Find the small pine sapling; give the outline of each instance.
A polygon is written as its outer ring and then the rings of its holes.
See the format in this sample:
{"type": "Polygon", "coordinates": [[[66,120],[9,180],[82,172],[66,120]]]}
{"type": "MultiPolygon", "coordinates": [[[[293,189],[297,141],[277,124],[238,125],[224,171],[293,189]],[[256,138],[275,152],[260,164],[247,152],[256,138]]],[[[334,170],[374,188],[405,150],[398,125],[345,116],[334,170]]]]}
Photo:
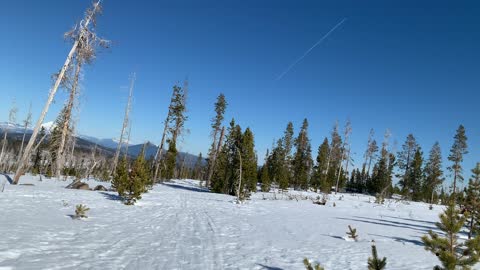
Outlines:
{"type": "Polygon", "coordinates": [[[375,244],[375,243],[372,239],[372,257],[368,258],[368,270],[381,270],[385,269],[386,265],[386,257],[383,257],[381,260],[378,256],[377,251],[375,244]]]}
{"type": "Polygon", "coordinates": [[[80,205],[76,205],[75,214],[74,218],[77,219],[84,218],[88,218],[88,217],[86,213],[91,209],[86,206],[87,205],[79,204],[80,205]]]}
{"type": "Polygon", "coordinates": [[[320,266],[320,264],[316,263],[313,267],[307,258],[304,258],[303,262],[306,269],[307,270],[324,270],[324,268],[320,266]]]}
{"type": "Polygon", "coordinates": [[[458,234],[464,225],[466,220],[466,216],[460,214],[460,210],[456,209],[454,203],[450,202],[446,209],[440,216],[440,222],[436,222],[436,226],[444,233],[444,237],[430,230],[427,235],[422,236],[422,240],[425,245],[425,249],[436,255],[442,264],[443,268],[437,265],[434,269],[457,269],[457,266],[463,269],[469,269],[479,261],[480,257],[480,236],[460,242],[457,240],[459,239],[458,234]]]}
{"type": "Polygon", "coordinates": [[[358,241],[358,237],[356,228],[352,228],[349,224],[348,227],[349,231],[347,233],[348,237],[354,240],[354,241],[358,241]]]}

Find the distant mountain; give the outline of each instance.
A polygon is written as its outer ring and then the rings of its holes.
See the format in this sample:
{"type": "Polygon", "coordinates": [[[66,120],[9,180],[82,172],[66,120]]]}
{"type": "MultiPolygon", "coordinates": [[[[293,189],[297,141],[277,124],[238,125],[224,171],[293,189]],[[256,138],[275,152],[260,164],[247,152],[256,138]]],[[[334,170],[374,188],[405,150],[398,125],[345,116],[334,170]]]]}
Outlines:
{"type": "MultiPolygon", "coordinates": [[[[110,157],[114,155],[119,142],[114,139],[102,139],[86,135],[77,135],[76,147],[85,151],[91,151],[96,145],[98,150],[102,152],[105,155],[110,157]]],[[[148,142],[145,144],[135,144],[136,145],[129,144],[128,149],[128,156],[135,158],[140,154],[144,145],[146,146],[146,150],[145,157],[148,159],[153,158],[157,152],[158,146],[152,143],[148,142]]],[[[4,122],[0,122],[0,135],[3,136],[4,131],[8,129],[8,134],[7,136],[9,140],[21,140],[24,132],[24,127],[18,124],[12,124],[4,122]]],[[[179,163],[185,162],[185,166],[189,168],[193,168],[198,158],[198,156],[183,152],[179,152],[177,156],[177,162],[179,163]]],[[[33,130],[29,128],[26,133],[26,140],[29,140],[33,130]]],[[[49,122],[42,125],[48,130],[52,127],[53,123],[49,122]]],[[[163,150],[163,154],[165,154],[167,150],[163,150]]],[[[206,164],[205,158],[203,161],[204,165],[206,164]]]]}

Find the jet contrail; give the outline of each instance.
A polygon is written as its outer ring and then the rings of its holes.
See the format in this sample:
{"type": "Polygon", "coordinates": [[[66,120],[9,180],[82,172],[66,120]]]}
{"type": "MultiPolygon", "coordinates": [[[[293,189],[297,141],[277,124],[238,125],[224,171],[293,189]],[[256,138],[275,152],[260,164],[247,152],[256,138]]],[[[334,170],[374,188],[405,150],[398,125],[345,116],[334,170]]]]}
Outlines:
{"type": "Polygon", "coordinates": [[[346,18],[344,18],[338,23],[320,39],[310,48],[299,58],[295,61],[282,73],[277,77],[277,81],[283,78],[283,76],[287,73],[298,63],[303,59],[318,45],[324,40],[334,31],[342,24],[346,21],[346,18]]]}

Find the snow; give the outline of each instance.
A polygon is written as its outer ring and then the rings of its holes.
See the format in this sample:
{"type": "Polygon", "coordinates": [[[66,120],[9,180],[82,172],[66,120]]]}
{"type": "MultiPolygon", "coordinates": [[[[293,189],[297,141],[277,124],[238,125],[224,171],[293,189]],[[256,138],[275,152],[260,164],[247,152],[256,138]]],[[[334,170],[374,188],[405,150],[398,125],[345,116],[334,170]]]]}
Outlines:
{"type": "MultiPolygon", "coordinates": [[[[427,204],[389,201],[384,205],[373,204],[374,197],[346,194],[330,195],[326,206],[314,205],[311,200],[320,195],[312,192],[288,192],[291,194],[255,193],[251,200],[243,204],[235,204],[234,197],[206,192],[193,180],[177,180],[172,183],[154,186],[135,206],[126,206],[121,203],[115,193],[64,189],[68,182],[44,178],[41,183],[38,176],[24,176],[20,183],[31,183],[35,186],[15,185],[6,184],[4,193],[0,193],[0,269],[304,269],[302,262],[304,257],[321,264],[326,269],[366,269],[367,260],[371,252],[371,240],[375,240],[380,256],[387,256],[387,269],[431,269],[439,263],[435,256],[424,250],[420,237],[431,229],[435,230],[435,223],[443,207],[437,205],[430,211],[427,204]],[[87,219],[75,220],[70,217],[74,212],[75,205],[81,203],[90,208],[87,219]],[[345,241],[348,224],[357,229],[359,241],[345,241]]],[[[86,182],[92,187],[102,183],[91,180],[86,182]]],[[[0,174],[0,184],[5,178],[0,174]]]]}

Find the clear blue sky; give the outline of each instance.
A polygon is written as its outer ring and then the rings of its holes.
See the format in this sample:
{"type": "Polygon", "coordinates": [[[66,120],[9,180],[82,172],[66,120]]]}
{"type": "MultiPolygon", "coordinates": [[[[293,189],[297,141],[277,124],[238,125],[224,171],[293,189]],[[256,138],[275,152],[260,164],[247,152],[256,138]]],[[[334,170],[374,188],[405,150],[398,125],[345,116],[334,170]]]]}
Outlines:
{"type": "MultiPolygon", "coordinates": [[[[477,1],[344,1],[174,1],[134,1],[104,0],[104,15],[98,19],[98,33],[114,42],[113,48],[100,53],[94,64],[85,69],[80,102],[78,129],[80,133],[100,137],[118,137],[126,101],[129,74],[134,71],[138,73],[133,108],[133,142],[148,140],[158,143],[172,85],[188,76],[190,84],[187,127],[190,131],[180,149],[191,153],[206,152],[210,141],[209,121],[213,114],[213,104],[217,95],[222,91],[228,99],[227,122],[234,116],[243,128],[251,127],[256,136],[256,147],[261,160],[274,138],[280,137],[289,119],[293,121],[297,130],[305,116],[309,119],[314,156],[318,146],[338,119],[341,126],[350,117],[353,127],[352,141],[356,166],[361,164],[369,129],[375,128],[377,140],[381,141],[384,130],[389,127],[399,148],[409,132],[415,135],[426,153],[437,139],[441,144],[445,162],[456,129],[460,123],[465,125],[469,139],[469,154],[464,161],[466,176],[480,157],[479,93],[480,85],[480,6],[477,1]],[[275,80],[283,71],[344,17],[348,20],[279,80],[275,80]]],[[[18,118],[23,119],[31,100],[36,118],[44,103],[50,85],[50,75],[61,67],[70,47],[61,37],[81,17],[91,1],[79,0],[21,1],[2,1],[0,5],[0,89],[1,93],[0,120],[6,121],[11,100],[15,98],[20,109],[18,118]]],[[[66,96],[61,92],[46,120],[54,120],[66,96]]]]}

